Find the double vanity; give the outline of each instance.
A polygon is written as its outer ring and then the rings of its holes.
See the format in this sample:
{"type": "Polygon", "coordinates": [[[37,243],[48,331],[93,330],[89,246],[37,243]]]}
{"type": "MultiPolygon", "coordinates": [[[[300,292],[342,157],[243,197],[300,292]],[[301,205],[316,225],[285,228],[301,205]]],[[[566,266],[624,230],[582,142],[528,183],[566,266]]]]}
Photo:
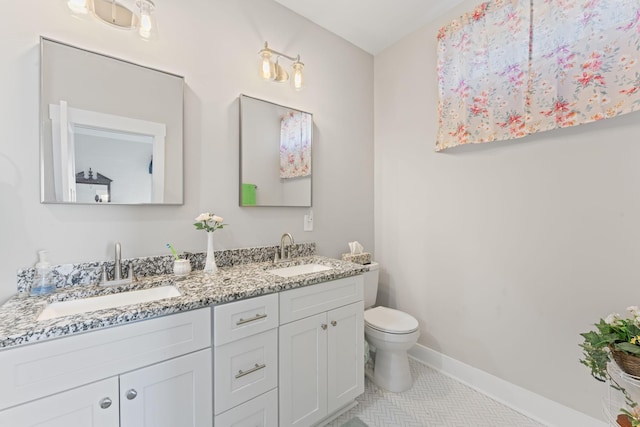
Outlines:
{"type": "Polygon", "coordinates": [[[363,273],[368,267],[318,256],[306,256],[283,263],[255,262],[223,267],[212,277],[198,270],[181,279],[167,274],[146,277],[127,286],[107,287],[92,285],[66,287],[49,296],[12,298],[0,308],[0,426],[172,426],[308,426],[320,424],[351,405],[364,390],[363,273]]]}
{"type": "MultiPolygon", "coordinates": [[[[53,295],[28,296],[34,276],[33,269],[18,270],[18,294],[0,307],[0,426],[80,427],[297,426],[321,425],[351,405],[364,390],[364,278],[365,266],[314,255],[314,244],[294,244],[290,238],[288,261],[275,263],[276,247],[218,251],[215,255],[219,270],[215,275],[203,274],[204,254],[185,254],[194,271],[183,278],[173,275],[173,257],[138,258],[121,266],[119,244],[114,261],[58,266],[54,276],[56,291],[53,295]],[[101,286],[112,270],[110,286],[101,286]]],[[[183,106],[184,78],[41,37],[41,120],[41,203],[177,205],[183,204],[183,106]]],[[[240,206],[286,206],[311,207],[311,150],[313,127],[312,114],[240,94],[240,206]]]]}

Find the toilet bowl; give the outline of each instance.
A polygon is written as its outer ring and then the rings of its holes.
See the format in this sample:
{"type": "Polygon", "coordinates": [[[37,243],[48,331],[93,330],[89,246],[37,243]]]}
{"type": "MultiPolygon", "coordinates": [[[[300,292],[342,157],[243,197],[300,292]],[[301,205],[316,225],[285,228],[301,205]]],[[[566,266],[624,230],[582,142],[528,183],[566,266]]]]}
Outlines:
{"type": "MultiPolygon", "coordinates": [[[[414,383],[410,371],[407,352],[417,341],[420,333],[418,321],[412,316],[399,310],[379,306],[365,310],[364,316],[365,322],[365,337],[369,344],[375,348],[375,359],[373,371],[367,372],[367,376],[377,385],[391,392],[401,392],[410,389],[414,383]]],[[[365,273],[365,306],[370,307],[374,304],[377,294],[379,267],[377,263],[372,263],[369,271],[365,273]]]]}

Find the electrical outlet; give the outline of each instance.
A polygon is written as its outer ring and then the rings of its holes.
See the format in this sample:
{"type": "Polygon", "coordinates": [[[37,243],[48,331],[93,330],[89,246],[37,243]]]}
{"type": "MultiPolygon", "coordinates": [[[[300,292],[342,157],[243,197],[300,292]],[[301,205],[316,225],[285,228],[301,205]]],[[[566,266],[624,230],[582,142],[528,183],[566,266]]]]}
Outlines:
{"type": "Polygon", "coordinates": [[[313,231],[313,216],[311,215],[304,215],[304,231],[313,231]]]}

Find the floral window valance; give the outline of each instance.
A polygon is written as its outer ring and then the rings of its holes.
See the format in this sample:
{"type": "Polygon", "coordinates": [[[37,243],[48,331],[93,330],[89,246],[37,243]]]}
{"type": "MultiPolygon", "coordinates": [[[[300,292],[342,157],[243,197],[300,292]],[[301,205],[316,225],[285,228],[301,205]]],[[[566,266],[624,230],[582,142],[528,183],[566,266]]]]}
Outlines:
{"type": "Polygon", "coordinates": [[[438,35],[439,125],[435,151],[462,144],[519,138],[535,132],[576,125],[619,115],[640,109],[640,67],[638,63],[640,47],[640,0],[495,0],[483,3],[472,12],[442,28],[438,35]]]}

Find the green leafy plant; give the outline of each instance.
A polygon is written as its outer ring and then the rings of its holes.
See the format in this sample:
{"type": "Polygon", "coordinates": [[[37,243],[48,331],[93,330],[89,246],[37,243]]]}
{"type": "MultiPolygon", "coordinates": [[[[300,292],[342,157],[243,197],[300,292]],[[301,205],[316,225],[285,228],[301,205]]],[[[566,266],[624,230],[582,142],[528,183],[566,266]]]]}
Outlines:
{"type": "Polygon", "coordinates": [[[611,351],[614,349],[633,356],[640,356],[640,309],[636,306],[626,308],[631,313],[631,317],[623,318],[618,314],[611,314],[594,325],[597,329],[579,334],[585,339],[580,346],[583,350],[583,358],[579,361],[590,369],[592,377],[601,382],[608,381],[611,387],[623,393],[626,403],[630,409],[621,408],[620,412],[628,417],[633,427],[640,427],[640,408],[622,385],[612,377],[607,369],[607,365],[611,362],[611,351]]]}
{"type": "Polygon", "coordinates": [[[193,225],[199,230],[204,230],[208,232],[213,232],[218,229],[222,229],[226,224],[223,223],[223,218],[216,215],[212,213],[202,213],[194,220],[198,221],[193,225]]]}

